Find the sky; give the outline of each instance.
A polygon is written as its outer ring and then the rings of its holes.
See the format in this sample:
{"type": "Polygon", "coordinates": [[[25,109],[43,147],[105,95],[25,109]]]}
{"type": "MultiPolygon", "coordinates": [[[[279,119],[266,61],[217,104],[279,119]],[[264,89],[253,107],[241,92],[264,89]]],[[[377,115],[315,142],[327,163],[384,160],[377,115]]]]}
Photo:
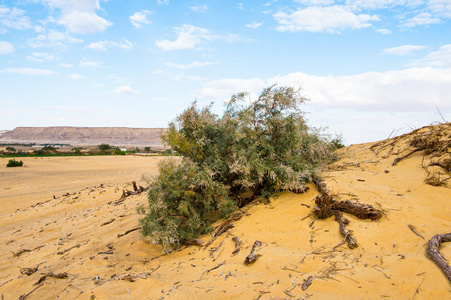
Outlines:
{"type": "Polygon", "coordinates": [[[21,126],[164,127],[194,101],[201,107],[214,102],[213,109],[219,116],[223,109],[223,103],[235,93],[249,92],[248,102],[256,99],[263,89],[274,84],[301,88],[301,93],[310,100],[301,107],[310,126],[325,128],[325,132],[341,135],[346,145],[380,140],[428,125],[451,120],[451,0],[271,0],[261,1],[205,0],[185,1],[163,0],[0,0],[0,130],[10,130],[21,126]]]}

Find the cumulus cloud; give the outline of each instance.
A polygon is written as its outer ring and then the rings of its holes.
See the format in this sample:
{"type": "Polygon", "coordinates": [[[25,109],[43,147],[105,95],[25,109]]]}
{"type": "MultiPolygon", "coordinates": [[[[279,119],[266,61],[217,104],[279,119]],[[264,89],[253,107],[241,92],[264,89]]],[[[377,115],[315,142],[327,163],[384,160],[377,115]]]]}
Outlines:
{"type": "Polygon", "coordinates": [[[196,60],[196,61],[193,62],[189,64],[179,64],[169,63],[165,63],[166,66],[172,67],[180,69],[191,69],[201,67],[208,66],[212,64],[211,62],[200,62],[196,60]]]}
{"type": "Polygon", "coordinates": [[[412,68],[398,71],[376,72],[370,72],[349,76],[314,76],[299,72],[272,78],[267,81],[271,84],[275,83],[303,88],[303,92],[319,106],[331,108],[347,108],[356,110],[375,111],[418,111],[429,109],[435,105],[445,108],[451,108],[451,102],[443,96],[451,94],[451,69],[436,69],[435,68],[412,68]]]}
{"type": "Polygon", "coordinates": [[[378,33],[386,35],[387,34],[391,34],[392,32],[391,30],[387,29],[377,29],[377,31],[378,33]]]}
{"type": "Polygon", "coordinates": [[[150,24],[150,22],[147,18],[151,13],[150,11],[146,10],[142,10],[138,12],[137,12],[133,15],[129,17],[130,20],[134,27],[139,29],[144,24],[150,24]]]}
{"type": "Polygon", "coordinates": [[[422,12],[415,16],[415,17],[408,19],[403,22],[402,26],[410,28],[411,27],[413,27],[421,25],[428,25],[441,23],[442,21],[441,19],[433,16],[430,13],[426,12],[422,12]]]}
{"type": "Polygon", "coordinates": [[[0,5],[0,27],[4,27],[12,29],[20,30],[32,28],[31,23],[29,16],[25,16],[25,11],[15,7],[11,9],[3,5],[0,5]]]}
{"type": "Polygon", "coordinates": [[[245,27],[248,27],[254,29],[258,28],[264,23],[262,22],[253,22],[250,24],[246,24],[245,27]]]}
{"type": "Polygon", "coordinates": [[[13,45],[11,43],[4,41],[0,41],[0,55],[2,55],[14,53],[15,49],[13,45]]]}
{"type": "Polygon", "coordinates": [[[425,57],[421,59],[413,61],[411,65],[418,66],[436,67],[441,68],[450,68],[451,70],[451,44],[447,44],[447,45],[442,46],[436,51],[431,52],[425,57]]]}
{"type": "Polygon", "coordinates": [[[82,34],[92,33],[104,31],[113,24],[112,23],[101,17],[96,14],[96,11],[101,9],[100,5],[98,0],[85,0],[81,1],[63,0],[41,0],[52,8],[57,8],[61,10],[61,15],[57,22],[58,23],[65,26],[70,32],[82,34]]]}
{"type": "Polygon", "coordinates": [[[114,93],[119,94],[134,94],[138,93],[138,91],[134,90],[131,86],[125,85],[121,86],[119,86],[114,92],[114,93]]]}
{"type": "Polygon", "coordinates": [[[107,41],[100,41],[91,43],[88,45],[86,47],[92,50],[101,52],[105,51],[109,48],[115,48],[124,50],[128,51],[133,49],[134,48],[134,44],[129,41],[125,39],[124,38],[121,42],[107,41]]]}
{"type": "Polygon", "coordinates": [[[74,44],[83,43],[83,40],[74,38],[67,32],[62,32],[55,30],[49,30],[48,34],[43,34],[39,35],[35,38],[29,39],[28,41],[28,45],[33,48],[46,47],[52,48],[55,47],[66,49],[68,44],[74,44]]]}
{"type": "Polygon", "coordinates": [[[7,69],[0,70],[0,72],[5,73],[12,73],[26,75],[50,75],[57,74],[57,72],[51,70],[45,69],[25,68],[5,68],[7,69]]]}
{"type": "Polygon", "coordinates": [[[56,58],[55,55],[52,55],[47,53],[33,52],[32,55],[26,56],[26,59],[30,61],[38,62],[42,63],[41,62],[54,60],[56,58]]]}
{"type": "Polygon", "coordinates": [[[80,63],[81,66],[84,67],[95,68],[99,67],[103,65],[103,62],[96,60],[89,60],[85,58],[80,63]]]}
{"type": "Polygon", "coordinates": [[[164,50],[168,50],[189,49],[193,48],[202,42],[206,40],[211,40],[215,38],[210,31],[206,29],[187,24],[185,24],[181,27],[176,27],[175,29],[178,34],[178,38],[174,41],[164,40],[156,42],[156,45],[160,48],[164,50]]]}
{"type": "Polygon", "coordinates": [[[205,5],[190,6],[190,8],[192,11],[199,12],[206,12],[208,10],[208,6],[204,4],[205,5]]]}
{"type": "Polygon", "coordinates": [[[168,5],[169,4],[169,0],[157,0],[157,4],[160,5],[168,5]]]}
{"type": "Polygon", "coordinates": [[[85,77],[79,74],[73,73],[75,74],[69,74],[65,76],[73,80],[77,80],[84,79],[85,77]]]}
{"type": "Polygon", "coordinates": [[[294,32],[299,31],[322,32],[326,31],[333,33],[339,33],[340,30],[349,29],[359,29],[373,26],[371,22],[380,20],[378,16],[365,14],[356,14],[346,7],[335,5],[336,6],[321,7],[313,6],[298,10],[288,13],[280,11],[274,14],[273,17],[279,22],[279,26],[275,29],[279,31],[289,31],[294,32]]]}
{"type": "Polygon", "coordinates": [[[404,46],[400,46],[391,48],[384,49],[381,54],[396,55],[402,56],[411,54],[412,52],[422,50],[426,48],[425,46],[409,45],[402,45],[404,46]]]}

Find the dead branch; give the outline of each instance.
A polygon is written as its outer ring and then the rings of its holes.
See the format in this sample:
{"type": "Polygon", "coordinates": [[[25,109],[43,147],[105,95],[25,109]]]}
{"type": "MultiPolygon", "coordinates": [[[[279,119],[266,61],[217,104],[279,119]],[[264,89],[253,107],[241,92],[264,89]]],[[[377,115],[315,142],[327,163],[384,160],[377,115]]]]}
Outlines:
{"type": "Polygon", "coordinates": [[[16,252],[12,252],[12,253],[14,257],[18,257],[22,254],[26,252],[31,252],[34,250],[26,249],[21,249],[16,252]]]}
{"type": "Polygon", "coordinates": [[[22,275],[26,275],[29,276],[36,272],[38,270],[38,266],[31,268],[20,268],[20,272],[22,275]]]}
{"type": "Polygon", "coordinates": [[[395,159],[392,164],[392,166],[396,166],[398,162],[402,160],[419,151],[425,150],[426,149],[426,145],[423,146],[418,148],[417,148],[413,150],[407,154],[401,157],[395,158],[395,159]]]}
{"type": "Polygon", "coordinates": [[[137,227],[132,229],[126,231],[126,232],[122,234],[118,234],[117,237],[119,238],[128,234],[137,230],[141,229],[141,227],[137,227]]]}
{"type": "Polygon", "coordinates": [[[412,224],[408,224],[410,225],[407,225],[412,232],[418,236],[424,239],[424,237],[419,233],[418,232],[412,224]]]}
{"type": "Polygon", "coordinates": [[[113,219],[112,217],[111,219],[101,224],[101,226],[104,226],[109,224],[115,221],[114,217],[113,219]]]}
{"type": "Polygon", "coordinates": [[[242,243],[241,239],[237,236],[233,237],[232,239],[235,243],[235,249],[232,253],[232,255],[237,255],[240,250],[241,250],[240,248],[242,244],[242,243]]]}
{"type": "Polygon", "coordinates": [[[198,239],[193,238],[184,242],[185,245],[198,245],[196,246],[202,247],[204,245],[203,241],[202,241],[198,239]]]}
{"type": "Polygon", "coordinates": [[[427,252],[427,253],[431,258],[442,270],[450,281],[451,281],[451,267],[446,261],[445,257],[441,254],[439,250],[440,246],[441,243],[446,242],[450,242],[451,240],[451,233],[446,233],[448,234],[437,234],[432,237],[429,242],[429,246],[427,252]]]}
{"type": "Polygon", "coordinates": [[[134,195],[138,195],[145,191],[146,191],[150,188],[148,187],[137,186],[136,181],[133,181],[132,183],[133,187],[133,191],[123,190],[122,197],[121,195],[120,199],[113,203],[113,205],[117,205],[122,204],[127,197],[134,195]]]}
{"type": "Polygon", "coordinates": [[[310,275],[304,282],[301,286],[301,287],[303,291],[307,290],[308,287],[312,284],[314,277],[313,275],[310,275]]]}
{"type": "Polygon", "coordinates": [[[200,281],[205,273],[208,273],[214,270],[219,268],[220,267],[225,264],[226,261],[222,261],[224,262],[220,263],[214,267],[207,270],[203,272],[201,276],[198,281],[200,281]]]}
{"type": "Polygon", "coordinates": [[[377,220],[382,217],[382,211],[375,208],[371,205],[362,203],[355,203],[348,200],[337,202],[333,203],[333,209],[352,214],[361,219],[366,219],[377,220]]]}
{"type": "Polygon", "coordinates": [[[339,224],[339,230],[342,235],[346,241],[350,249],[353,249],[357,247],[357,242],[355,238],[352,234],[352,231],[346,231],[345,224],[349,223],[348,219],[344,219],[340,211],[332,210],[332,212],[335,216],[335,222],[336,220],[339,224]]]}
{"type": "Polygon", "coordinates": [[[21,300],[25,299],[36,290],[41,287],[44,283],[43,282],[39,284],[39,285],[29,292],[20,296],[18,299],[21,300]]]}
{"type": "Polygon", "coordinates": [[[245,258],[245,265],[249,265],[255,263],[257,259],[258,259],[260,255],[255,253],[257,248],[261,246],[262,245],[261,241],[257,240],[256,240],[249,255],[245,258]]]}
{"type": "Polygon", "coordinates": [[[243,215],[243,213],[238,212],[233,214],[228,218],[228,219],[216,227],[216,228],[212,235],[212,239],[205,245],[205,249],[206,248],[214,242],[216,238],[222,234],[229,229],[234,227],[235,226],[230,223],[233,221],[239,220],[243,215]]]}
{"type": "Polygon", "coordinates": [[[57,255],[62,255],[71,250],[75,248],[78,248],[82,246],[81,244],[78,244],[69,248],[65,249],[62,251],[57,252],[57,255]]]}

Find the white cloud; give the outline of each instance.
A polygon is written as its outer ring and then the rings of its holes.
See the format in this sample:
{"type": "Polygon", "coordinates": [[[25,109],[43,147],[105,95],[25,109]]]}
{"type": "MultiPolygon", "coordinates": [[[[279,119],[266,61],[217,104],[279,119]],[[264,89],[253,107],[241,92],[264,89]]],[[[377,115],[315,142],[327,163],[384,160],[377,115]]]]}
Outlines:
{"type": "Polygon", "coordinates": [[[65,26],[70,32],[82,34],[100,32],[104,31],[113,24],[112,23],[101,17],[96,14],[96,10],[101,10],[99,0],[85,0],[81,1],[65,0],[41,0],[52,8],[57,8],[61,10],[61,16],[56,22],[65,26]]]}
{"type": "Polygon", "coordinates": [[[417,68],[412,68],[398,71],[370,72],[349,76],[315,76],[298,72],[272,78],[267,81],[271,84],[276,83],[280,85],[286,85],[303,88],[303,92],[311,99],[313,104],[322,107],[341,109],[349,109],[367,111],[420,111],[433,108],[437,106],[445,108],[451,108],[451,104],[446,95],[451,94],[451,69],[417,68]]]}
{"type": "Polygon", "coordinates": [[[242,3],[238,3],[238,7],[240,10],[244,10],[244,7],[242,3]]]}
{"type": "Polygon", "coordinates": [[[24,10],[19,9],[15,7],[11,9],[3,5],[0,5],[0,26],[3,26],[7,28],[19,30],[28,29],[32,27],[30,19],[28,16],[24,16],[25,12],[24,10]]]}
{"type": "Polygon", "coordinates": [[[51,47],[49,48],[58,47],[66,49],[68,44],[74,44],[83,43],[83,40],[74,38],[67,32],[62,32],[54,30],[50,30],[46,35],[44,34],[39,35],[35,38],[29,39],[28,42],[29,46],[33,48],[44,47],[51,47]]]}
{"type": "Polygon", "coordinates": [[[160,5],[164,5],[162,4],[167,5],[169,4],[169,0],[157,0],[157,4],[160,5]]]}
{"type": "Polygon", "coordinates": [[[396,55],[402,56],[411,54],[412,52],[422,50],[426,48],[425,46],[409,45],[402,45],[404,46],[400,46],[391,48],[384,49],[381,54],[396,55]]]}
{"type": "Polygon", "coordinates": [[[69,74],[65,76],[73,80],[77,80],[84,79],[85,77],[79,74],[75,74],[76,73],[72,74],[69,74]]]}
{"type": "Polygon", "coordinates": [[[321,32],[325,31],[335,33],[345,29],[359,29],[373,26],[372,25],[371,21],[380,21],[379,17],[375,15],[361,14],[355,14],[348,9],[342,6],[338,6],[320,7],[312,6],[289,13],[282,12],[280,11],[272,16],[281,24],[276,29],[280,31],[289,31],[293,32],[300,31],[321,32]]]}
{"type": "Polygon", "coordinates": [[[33,52],[32,55],[26,56],[26,59],[30,61],[39,62],[50,61],[55,59],[56,57],[47,53],[33,52]]]}
{"type": "Polygon", "coordinates": [[[99,67],[103,65],[103,62],[97,60],[93,60],[83,59],[80,63],[81,66],[84,67],[95,68],[99,67]]]}
{"type": "Polygon", "coordinates": [[[64,63],[63,63],[58,64],[62,67],[69,68],[74,66],[72,64],[64,63]]]}
{"type": "Polygon", "coordinates": [[[200,62],[196,60],[196,61],[193,62],[189,64],[181,64],[165,63],[166,66],[172,67],[180,69],[189,69],[201,67],[208,66],[212,64],[211,62],[200,62]]]}
{"type": "Polygon", "coordinates": [[[192,11],[199,12],[206,12],[208,10],[208,6],[204,4],[205,5],[190,6],[190,8],[192,11]]]}
{"type": "Polygon", "coordinates": [[[11,43],[4,41],[0,41],[0,55],[2,55],[14,53],[15,49],[13,45],[11,43]]]}
{"type": "Polygon", "coordinates": [[[246,24],[245,26],[250,28],[255,29],[259,27],[264,23],[262,22],[258,22],[260,23],[254,22],[251,23],[253,24],[246,24]]]}
{"type": "Polygon", "coordinates": [[[446,44],[448,45],[441,46],[438,51],[436,51],[429,53],[426,57],[422,59],[416,60],[411,65],[418,66],[436,67],[441,68],[447,68],[451,69],[451,44],[446,44]]]}
{"type": "Polygon", "coordinates": [[[114,93],[119,94],[135,94],[139,92],[135,90],[130,86],[126,85],[125,85],[123,86],[119,86],[114,92],[114,93]]]}
{"type": "Polygon", "coordinates": [[[133,15],[129,17],[130,20],[134,27],[139,29],[140,27],[141,29],[142,24],[150,24],[150,21],[146,18],[153,12],[151,12],[147,10],[142,10],[138,12],[137,12],[133,15]]]}
{"type": "Polygon", "coordinates": [[[95,51],[99,51],[102,52],[107,50],[107,48],[116,48],[128,51],[133,49],[134,48],[134,44],[125,39],[124,38],[121,42],[107,41],[102,41],[94,42],[86,46],[88,48],[95,51]]]}
{"type": "Polygon", "coordinates": [[[441,23],[442,21],[441,19],[434,17],[429,13],[427,12],[424,12],[420,13],[414,17],[404,21],[401,25],[408,28],[422,25],[428,25],[441,23]]]}
{"type": "Polygon", "coordinates": [[[378,29],[377,31],[378,33],[386,35],[387,34],[391,34],[392,32],[391,30],[387,29],[378,29]]]}
{"type": "Polygon", "coordinates": [[[50,75],[57,74],[57,72],[51,70],[45,69],[25,68],[9,68],[1,70],[0,71],[0,72],[5,73],[13,73],[25,75],[50,75]]]}
{"type": "Polygon", "coordinates": [[[176,27],[175,29],[178,33],[178,38],[174,41],[164,40],[156,42],[156,45],[160,48],[164,50],[168,50],[189,49],[193,48],[200,43],[205,40],[210,40],[214,39],[214,37],[209,30],[191,25],[185,24],[181,27],[176,27]]]}
{"type": "Polygon", "coordinates": [[[334,4],[334,0],[296,0],[295,2],[305,5],[311,6],[312,5],[316,5],[325,6],[329,5],[334,4]]]}

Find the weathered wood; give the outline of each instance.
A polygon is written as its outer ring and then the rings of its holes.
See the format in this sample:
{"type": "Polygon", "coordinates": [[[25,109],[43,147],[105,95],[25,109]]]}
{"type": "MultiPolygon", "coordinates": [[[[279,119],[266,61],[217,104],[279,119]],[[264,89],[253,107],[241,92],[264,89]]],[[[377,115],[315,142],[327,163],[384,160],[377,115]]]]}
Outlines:
{"type": "Polygon", "coordinates": [[[261,241],[257,240],[256,240],[249,255],[245,258],[245,265],[249,265],[255,263],[257,259],[258,259],[260,255],[258,254],[256,254],[256,249],[262,245],[261,241]]]}
{"type": "Polygon", "coordinates": [[[450,281],[451,281],[451,269],[450,265],[446,262],[445,257],[441,254],[439,250],[440,246],[441,243],[446,242],[451,242],[451,233],[446,233],[448,234],[437,234],[432,237],[429,242],[429,246],[427,252],[427,253],[431,258],[442,270],[450,281]]]}
{"type": "Polygon", "coordinates": [[[352,231],[346,231],[345,224],[349,223],[349,221],[348,220],[343,218],[342,213],[336,210],[332,210],[333,215],[334,213],[335,219],[339,225],[339,230],[340,232],[344,237],[350,249],[353,249],[357,247],[357,241],[353,235],[352,236],[352,231]]]}
{"type": "Polygon", "coordinates": [[[231,253],[234,255],[238,254],[238,253],[240,250],[240,248],[242,244],[241,239],[237,236],[233,237],[232,239],[235,243],[235,250],[231,253]]]}
{"type": "Polygon", "coordinates": [[[382,217],[382,212],[371,205],[362,203],[358,203],[352,202],[348,200],[344,200],[346,201],[334,202],[332,206],[332,209],[352,214],[361,219],[366,219],[377,220],[382,217]]]}

